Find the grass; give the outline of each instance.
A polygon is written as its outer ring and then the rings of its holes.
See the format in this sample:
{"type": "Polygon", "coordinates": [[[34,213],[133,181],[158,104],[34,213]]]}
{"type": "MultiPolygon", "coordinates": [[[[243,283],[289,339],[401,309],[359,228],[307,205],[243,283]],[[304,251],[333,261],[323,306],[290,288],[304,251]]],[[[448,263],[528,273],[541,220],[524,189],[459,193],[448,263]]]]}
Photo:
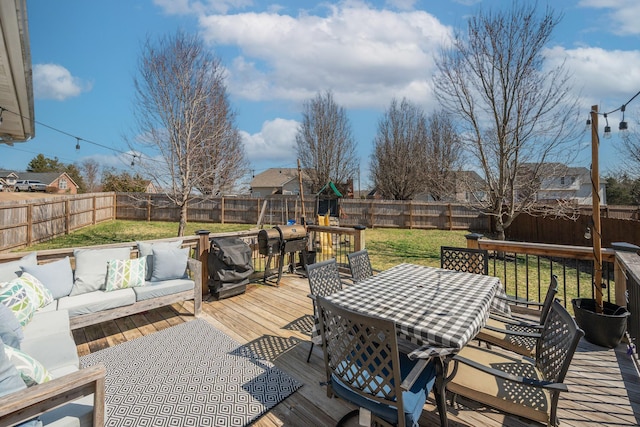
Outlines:
{"type": "MultiPolygon", "coordinates": [[[[366,230],[365,241],[374,269],[383,270],[403,262],[435,267],[440,266],[440,246],[466,247],[465,231],[424,230],[412,229],[387,229],[377,228],[366,230]]],[[[569,270],[569,274],[564,274],[557,263],[552,266],[547,259],[540,257],[533,257],[528,268],[522,255],[507,261],[497,260],[494,270],[493,260],[490,261],[490,272],[501,279],[508,294],[539,301],[544,298],[552,272],[559,275],[560,288],[558,297],[570,306],[569,299],[581,296],[591,297],[590,275],[583,272],[579,276],[575,269],[569,270]]],[[[177,236],[178,224],[171,222],[152,222],[115,220],[85,228],[47,242],[35,245],[25,250],[38,250],[157,239],[177,236]]],[[[238,231],[252,229],[253,225],[232,224],[188,223],[185,235],[194,235],[196,230],[205,229],[213,233],[238,231]]]]}

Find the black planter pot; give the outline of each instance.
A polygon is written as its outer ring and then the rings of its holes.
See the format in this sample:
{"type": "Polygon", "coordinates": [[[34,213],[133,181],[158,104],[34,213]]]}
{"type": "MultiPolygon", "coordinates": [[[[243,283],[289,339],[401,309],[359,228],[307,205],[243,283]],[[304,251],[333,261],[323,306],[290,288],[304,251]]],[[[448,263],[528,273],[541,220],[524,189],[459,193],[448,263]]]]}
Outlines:
{"type": "Polygon", "coordinates": [[[594,299],[588,299],[580,298],[578,299],[572,299],[572,303],[575,315],[575,320],[578,325],[585,333],[585,339],[594,344],[609,348],[614,348],[619,344],[625,333],[627,324],[627,318],[631,313],[626,308],[607,302],[603,302],[604,309],[602,314],[596,312],[596,304],[594,299]]]}

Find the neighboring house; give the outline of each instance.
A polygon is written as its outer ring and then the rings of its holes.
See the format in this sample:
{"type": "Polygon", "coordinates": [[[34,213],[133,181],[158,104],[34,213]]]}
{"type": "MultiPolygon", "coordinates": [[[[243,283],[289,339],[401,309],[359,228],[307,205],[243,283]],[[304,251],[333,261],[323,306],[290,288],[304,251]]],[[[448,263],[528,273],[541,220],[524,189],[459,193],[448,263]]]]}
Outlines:
{"type": "MultiPolygon", "coordinates": [[[[452,173],[451,177],[453,182],[453,192],[447,196],[443,197],[440,201],[445,202],[474,203],[486,200],[486,182],[476,171],[459,171],[452,173]]],[[[420,201],[426,201],[430,202],[435,201],[429,191],[416,194],[413,200],[420,201]]]]}
{"type": "MultiPolygon", "coordinates": [[[[297,168],[272,168],[254,176],[250,183],[251,187],[250,191],[252,197],[261,198],[276,194],[289,195],[299,195],[300,191],[299,185],[298,172],[297,168]]],[[[311,196],[310,189],[306,175],[303,171],[303,190],[305,197],[311,196]]]]}
{"type": "MultiPolygon", "coordinates": [[[[536,200],[541,202],[558,201],[568,201],[580,205],[592,205],[592,184],[590,171],[585,167],[572,167],[559,163],[548,163],[541,166],[542,169],[540,187],[536,194],[536,200]]],[[[600,204],[606,204],[606,187],[602,183],[599,190],[600,204]]]]}
{"type": "Polygon", "coordinates": [[[39,180],[47,186],[47,192],[51,193],[78,194],[78,186],[66,172],[44,172],[40,173],[32,172],[15,172],[18,178],[16,179],[27,180],[39,180]]]}
{"type": "Polygon", "coordinates": [[[16,172],[7,170],[0,170],[0,180],[4,185],[4,190],[7,191],[15,186],[16,182],[19,178],[18,174],[16,172]]]}

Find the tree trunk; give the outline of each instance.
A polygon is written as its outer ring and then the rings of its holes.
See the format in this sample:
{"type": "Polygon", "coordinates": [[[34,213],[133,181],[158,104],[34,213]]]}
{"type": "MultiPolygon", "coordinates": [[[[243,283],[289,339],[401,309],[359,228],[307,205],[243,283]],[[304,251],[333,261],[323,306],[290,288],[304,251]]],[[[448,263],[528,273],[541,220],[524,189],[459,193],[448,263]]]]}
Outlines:
{"type": "Polygon", "coordinates": [[[187,222],[187,205],[186,203],[181,206],[179,222],[178,234],[178,238],[184,236],[185,231],[187,222]]]}

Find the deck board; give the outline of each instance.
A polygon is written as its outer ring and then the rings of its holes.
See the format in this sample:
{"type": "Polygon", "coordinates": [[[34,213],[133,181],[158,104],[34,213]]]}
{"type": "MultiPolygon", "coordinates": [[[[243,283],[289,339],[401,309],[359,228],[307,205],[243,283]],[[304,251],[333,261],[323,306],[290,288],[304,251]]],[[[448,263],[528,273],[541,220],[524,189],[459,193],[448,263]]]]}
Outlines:
{"type": "MultiPolygon", "coordinates": [[[[245,294],[219,301],[204,299],[202,318],[237,341],[247,345],[304,384],[301,388],[254,423],[255,427],[296,426],[333,426],[340,417],[352,409],[351,405],[337,398],[329,399],[326,395],[326,388],[319,386],[325,375],[322,349],[315,347],[309,364],[305,362],[310,346],[308,331],[311,326],[313,310],[311,302],[307,296],[309,291],[306,279],[293,275],[284,275],[279,287],[259,283],[249,285],[245,294]]],[[[637,370],[622,346],[615,350],[598,347],[581,340],[566,380],[570,391],[562,395],[559,404],[559,417],[562,426],[574,427],[640,425],[640,381],[637,370]]],[[[154,332],[192,319],[193,302],[185,302],[73,331],[79,356],[154,332]]],[[[449,426],[523,427],[538,424],[519,419],[459,397],[455,405],[448,407],[449,426]]],[[[420,422],[421,426],[439,425],[439,419],[432,397],[426,404],[420,422]]],[[[346,426],[357,426],[357,420],[351,420],[346,426]]]]}

